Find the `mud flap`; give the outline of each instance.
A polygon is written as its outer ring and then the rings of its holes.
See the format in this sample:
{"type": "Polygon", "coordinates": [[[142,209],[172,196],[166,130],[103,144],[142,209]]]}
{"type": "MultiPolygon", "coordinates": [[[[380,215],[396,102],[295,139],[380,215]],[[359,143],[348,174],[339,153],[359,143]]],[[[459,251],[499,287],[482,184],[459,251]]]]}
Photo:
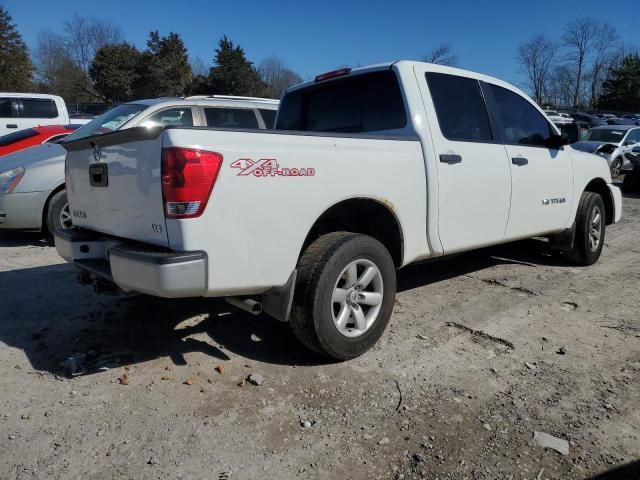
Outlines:
{"type": "Polygon", "coordinates": [[[555,250],[565,251],[573,248],[575,235],[576,226],[575,221],[571,227],[557,234],[549,236],[549,244],[552,249],[555,250]]]}
{"type": "Polygon", "coordinates": [[[294,270],[285,285],[278,287],[274,287],[270,289],[262,295],[262,305],[264,312],[276,319],[283,322],[287,322],[291,311],[295,287],[295,283],[297,275],[297,270],[294,270]]]}

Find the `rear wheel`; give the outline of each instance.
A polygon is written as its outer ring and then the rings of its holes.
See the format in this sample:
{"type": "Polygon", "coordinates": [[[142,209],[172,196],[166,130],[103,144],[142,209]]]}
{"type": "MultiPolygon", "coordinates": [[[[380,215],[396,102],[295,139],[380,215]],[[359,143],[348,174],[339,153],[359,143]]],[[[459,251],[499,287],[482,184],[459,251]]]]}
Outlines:
{"type": "Polygon", "coordinates": [[[574,264],[586,266],[594,264],[600,257],[604,243],[606,223],[604,203],[601,196],[596,192],[583,192],[580,200],[576,217],[576,229],[573,248],[569,252],[569,258],[574,264]]]}
{"type": "Polygon", "coordinates": [[[396,288],[395,266],[390,254],[380,242],[368,236],[345,232],[334,232],[321,237],[309,246],[300,258],[293,306],[290,322],[294,335],[309,349],[338,360],[354,358],[369,350],[380,338],[391,316],[396,288]]]}
{"type": "Polygon", "coordinates": [[[68,228],[71,228],[72,222],[66,192],[65,190],[61,190],[52,196],[49,201],[46,219],[46,227],[50,234],[52,234],[57,230],[68,228]]]}

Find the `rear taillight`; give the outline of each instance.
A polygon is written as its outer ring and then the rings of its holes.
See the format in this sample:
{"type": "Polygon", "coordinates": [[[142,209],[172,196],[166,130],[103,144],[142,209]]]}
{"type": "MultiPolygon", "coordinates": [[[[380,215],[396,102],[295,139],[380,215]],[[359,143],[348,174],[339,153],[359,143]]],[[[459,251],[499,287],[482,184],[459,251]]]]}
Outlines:
{"type": "Polygon", "coordinates": [[[165,217],[170,218],[192,218],[200,216],[206,207],[221,166],[223,158],[221,154],[207,151],[173,147],[163,149],[161,170],[163,199],[165,210],[165,217]]]}

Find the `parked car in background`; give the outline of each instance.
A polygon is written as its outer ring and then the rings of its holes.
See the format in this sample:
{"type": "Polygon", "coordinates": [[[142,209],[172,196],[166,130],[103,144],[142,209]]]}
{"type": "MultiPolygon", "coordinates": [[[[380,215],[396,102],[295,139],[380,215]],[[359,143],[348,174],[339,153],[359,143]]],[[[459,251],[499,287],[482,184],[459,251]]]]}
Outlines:
{"type": "Polygon", "coordinates": [[[63,142],[67,155],[67,180],[74,228],[54,232],[57,252],[84,272],[83,280],[114,283],[122,289],[162,297],[223,297],[253,314],[263,310],[281,321],[289,321],[296,337],[311,350],[342,360],[355,357],[370,349],[382,335],[392,313],[396,289],[396,269],[412,263],[515,240],[545,236],[575,264],[591,265],[601,256],[607,226],[621,219],[621,195],[602,159],[573,149],[530,97],[508,83],[484,75],[429,63],[401,61],[354,69],[342,68],[286,90],[272,132],[176,127],[161,130],[140,128],[63,142]]]}
{"type": "MultiPolygon", "coordinates": [[[[45,144],[0,157],[0,229],[45,230],[51,232],[55,229],[68,228],[72,225],[64,182],[65,149],[56,143],[45,144]]],[[[120,105],[112,109],[71,133],[68,138],[80,138],[138,126],[153,127],[178,126],[211,126],[238,129],[264,129],[272,126],[279,101],[259,98],[225,97],[211,97],[167,98],[138,101],[120,105]]]]}
{"type": "Polygon", "coordinates": [[[633,125],[640,126],[640,119],[631,118],[627,117],[617,118],[619,117],[614,117],[612,118],[608,118],[606,121],[608,125],[633,125]]]}
{"type": "Polygon", "coordinates": [[[640,113],[635,113],[637,114],[627,114],[622,116],[623,119],[636,120],[640,120],[640,113]]]}
{"type": "Polygon", "coordinates": [[[0,136],[16,131],[43,125],[66,125],[71,123],[78,124],[86,123],[91,119],[75,119],[72,123],[64,101],[60,96],[30,93],[12,93],[0,92],[0,136]]]}
{"type": "Polygon", "coordinates": [[[550,110],[544,110],[545,113],[553,123],[557,125],[561,125],[571,123],[573,123],[573,119],[570,117],[566,117],[562,115],[556,111],[550,110]]]}
{"type": "Polygon", "coordinates": [[[54,143],[59,141],[80,127],[80,125],[72,124],[68,125],[54,125],[40,126],[26,129],[7,134],[0,137],[0,156],[14,153],[27,148],[45,143],[54,143]]]}
{"type": "Polygon", "coordinates": [[[586,152],[597,154],[606,159],[610,167],[612,178],[617,179],[621,174],[622,170],[628,167],[631,160],[631,153],[634,148],[640,146],[640,129],[634,126],[624,125],[619,126],[602,126],[591,129],[584,134],[580,142],[574,143],[573,148],[586,152]]]}
{"type": "Polygon", "coordinates": [[[604,120],[592,115],[590,115],[583,113],[572,113],[568,114],[573,118],[574,122],[578,125],[580,129],[585,130],[598,126],[605,125],[606,123],[604,120]]]}

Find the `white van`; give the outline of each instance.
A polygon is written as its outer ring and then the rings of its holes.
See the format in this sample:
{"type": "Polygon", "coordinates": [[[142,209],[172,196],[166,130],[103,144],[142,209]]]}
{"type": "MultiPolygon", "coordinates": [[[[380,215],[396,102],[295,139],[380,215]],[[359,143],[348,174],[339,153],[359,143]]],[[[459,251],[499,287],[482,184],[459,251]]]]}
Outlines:
{"type": "Polygon", "coordinates": [[[65,125],[70,123],[69,116],[64,100],[58,96],[44,94],[26,93],[12,93],[0,92],[0,136],[16,131],[41,125],[65,125]]]}

